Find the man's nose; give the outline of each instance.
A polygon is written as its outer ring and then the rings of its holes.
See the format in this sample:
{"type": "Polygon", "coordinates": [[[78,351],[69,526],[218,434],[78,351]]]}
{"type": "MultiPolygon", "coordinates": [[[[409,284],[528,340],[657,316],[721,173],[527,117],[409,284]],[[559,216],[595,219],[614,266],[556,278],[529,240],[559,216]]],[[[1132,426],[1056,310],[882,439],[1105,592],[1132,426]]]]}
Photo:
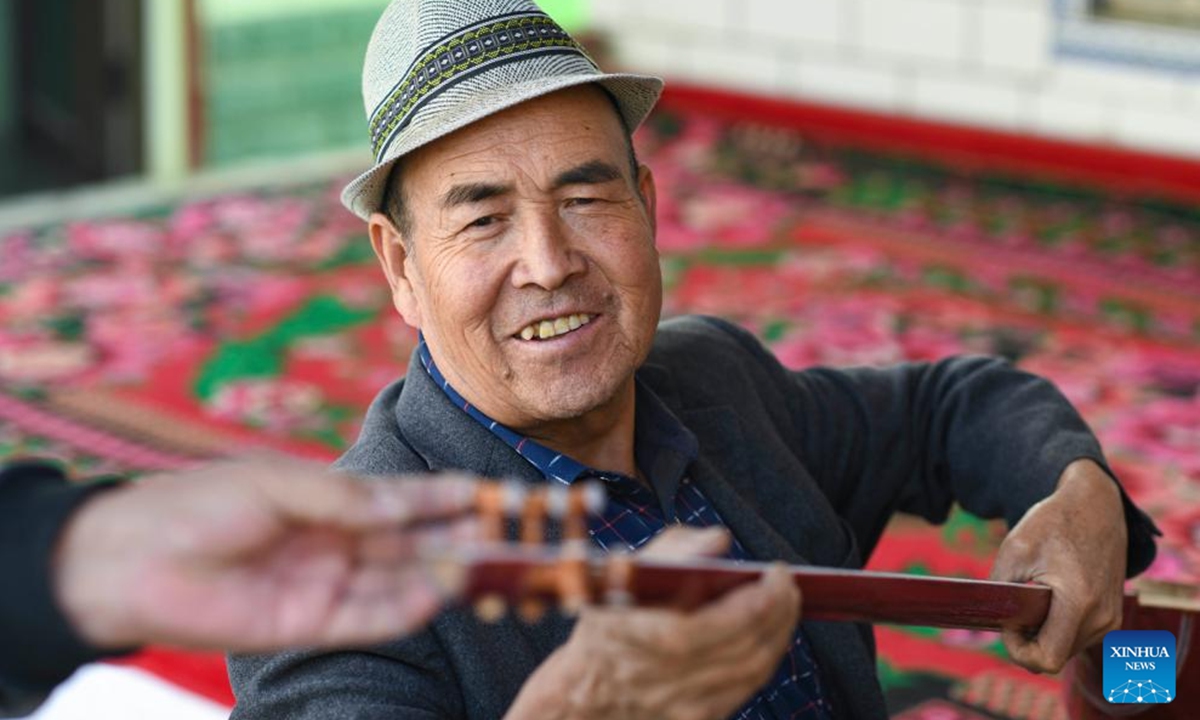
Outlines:
{"type": "Polygon", "coordinates": [[[513,270],[512,281],[516,287],[536,286],[546,290],[554,290],[563,285],[571,276],[583,273],[586,268],[586,260],[574,245],[568,230],[557,216],[552,214],[544,215],[538,214],[527,218],[521,229],[520,254],[513,270]]]}

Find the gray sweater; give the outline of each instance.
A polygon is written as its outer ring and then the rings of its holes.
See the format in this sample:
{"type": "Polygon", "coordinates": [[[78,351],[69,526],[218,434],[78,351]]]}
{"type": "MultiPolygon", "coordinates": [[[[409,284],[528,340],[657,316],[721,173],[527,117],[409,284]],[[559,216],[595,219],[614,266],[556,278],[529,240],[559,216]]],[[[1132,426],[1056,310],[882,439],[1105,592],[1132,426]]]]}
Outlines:
{"type": "MultiPolygon", "coordinates": [[[[996,359],[978,357],[876,368],[787,370],[746,331],[718,319],[693,317],[664,322],[639,377],[699,440],[700,456],[687,471],[749,553],[757,559],[860,569],[892,514],[902,510],[941,523],[955,501],[977,515],[1015,523],[1029,507],[1052,491],[1061,472],[1074,459],[1091,458],[1104,465],[1099,444],[1075,411],[1052,385],[996,359]]],[[[360,650],[230,657],[229,667],[237,702],[233,720],[300,718],[500,718],[535,668],[570,635],[571,621],[555,614],[532,626],[510,619],[491,625],[479,623],[467,609],[451,608],[415,636],[360,650]]],[[[417,371],[384,389],[370,407],[359,441],[337,462],[339,467],[369,474],[422,473],[450,469],[541,484],[541,475],[501,440],[452,404],[424,372],[417,371]]],[[[875,672],[873,632],[867,625],[809,622],[804,625],[836,712],[843,718],[884,718],[887,712],[875,672]]],[[[1143,570],[1154,557],[1154,524],[1126,499],[1131,574],[1143,570]]]]}

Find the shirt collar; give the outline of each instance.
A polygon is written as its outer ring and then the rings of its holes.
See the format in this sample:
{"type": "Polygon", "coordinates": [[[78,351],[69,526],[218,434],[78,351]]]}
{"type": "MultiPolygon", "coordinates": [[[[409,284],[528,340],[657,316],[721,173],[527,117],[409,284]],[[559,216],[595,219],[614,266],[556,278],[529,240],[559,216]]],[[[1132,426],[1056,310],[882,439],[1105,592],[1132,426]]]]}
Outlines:
{"type": "MultiPolygon", "coordinates": [[[[635,375],[635,459],[640,470],[650,482],[660,500],[665,502],[675,496],[688,466],[698,455],[698,443],[695,436],[642,380],[635,375]]],[[[617,473],[589,467],[566,455],[557,452],[492,419],[460,395],[440,372],[422,336],[418,343],[418,355],[425,370],[453,403],[502,440],[539,471],[547,479],[569,484],[583,476],[624,477],[617,473]]]]}

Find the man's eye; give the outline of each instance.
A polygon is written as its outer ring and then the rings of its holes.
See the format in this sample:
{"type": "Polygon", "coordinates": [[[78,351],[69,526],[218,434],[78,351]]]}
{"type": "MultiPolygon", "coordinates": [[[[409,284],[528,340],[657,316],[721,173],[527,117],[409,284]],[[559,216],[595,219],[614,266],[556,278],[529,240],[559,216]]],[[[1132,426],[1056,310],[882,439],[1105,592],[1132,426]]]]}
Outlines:
{"type": "Polygon", "coordinates": [[[592,204],[598,202],[598,198],[588,197],[576,197],[568,199],[567,203],[568,206],[579,206],[592,204]]]}
{"type": "Polygon", "coordinates": [[[466,227],[471,228],[482,228],[487,227],[495,222],[495,216],[484,216],[473,221],[466,227]]]}

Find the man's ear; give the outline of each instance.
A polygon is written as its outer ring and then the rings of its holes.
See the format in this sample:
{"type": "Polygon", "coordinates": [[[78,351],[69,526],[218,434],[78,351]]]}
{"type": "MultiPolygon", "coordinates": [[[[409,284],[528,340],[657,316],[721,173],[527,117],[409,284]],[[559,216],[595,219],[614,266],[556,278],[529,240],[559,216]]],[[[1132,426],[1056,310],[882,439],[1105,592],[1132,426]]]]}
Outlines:
{"type": "Polygon", "coordinates": [[[652,231],[656,233],[657,228],[656,209],[657,198],[656,197],[656,188],[652,172],[648,166],[644,164],[639,164],[638,171],[638,191],[641,196],[644,205],[646,209],[651,226],[652,231]]]}
{"type": "Polygon", "coordinates": [[[393,304],[407,324],[417,329],[421,329],[421,318],[420,307],[415,294],[407,263],[409,256],[404,239],[390,219],[383,213],[375,212],[368,218],[368,230],[372,247],[390,286],[393,304]]]}

